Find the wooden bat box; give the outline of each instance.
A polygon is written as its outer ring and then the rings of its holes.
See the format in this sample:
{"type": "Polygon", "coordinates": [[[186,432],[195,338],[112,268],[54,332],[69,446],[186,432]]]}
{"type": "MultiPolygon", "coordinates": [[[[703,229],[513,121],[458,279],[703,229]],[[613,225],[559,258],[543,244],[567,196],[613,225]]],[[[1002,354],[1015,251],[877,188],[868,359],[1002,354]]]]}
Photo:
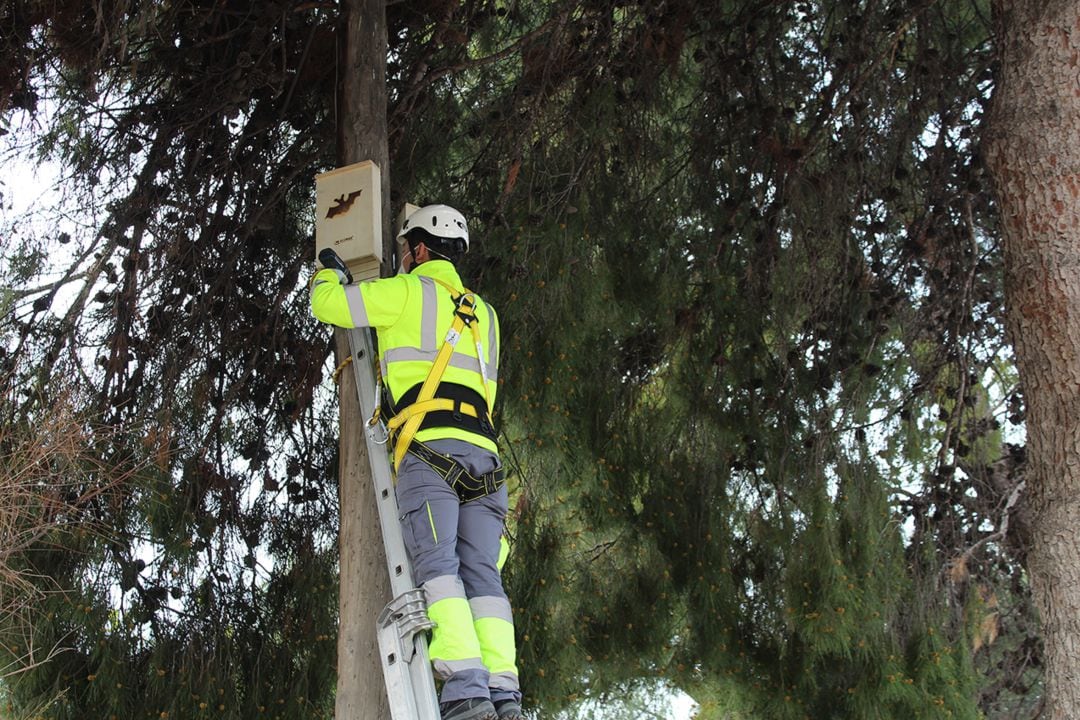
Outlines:
{"type": "Polygon", "coordinates": [[[355,281],[379,278],[382,258],[382,234],[380,170],[371,160],[357,163],[316,175],[316,257],[323,248],[333,248],[349,268],[355,281]]]}

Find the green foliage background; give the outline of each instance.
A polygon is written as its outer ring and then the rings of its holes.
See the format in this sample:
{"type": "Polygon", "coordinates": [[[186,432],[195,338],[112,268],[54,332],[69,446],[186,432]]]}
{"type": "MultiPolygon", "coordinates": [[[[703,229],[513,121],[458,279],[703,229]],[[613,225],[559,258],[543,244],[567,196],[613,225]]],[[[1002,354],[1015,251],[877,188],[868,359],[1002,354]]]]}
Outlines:
{"type": "MultiPolygon", "coordinates": [[[[1022,469],[1022,406],[1001,325],[1001,274],[995,213],[978,153],[985,108],[993,88],[989,14],[985,2],[481,2],[388,4],[392,202],[451,202],[469,215],[474,246],[463,273],[501,312],[504,342],[500,415],[515,470],[514,552],[506,573],[516,620],[528,707],[545,717],[589,699],[615,708],[632,689],[666,682],[698,700],[700,717],[978,717],[1030,711],[1039,694],[1039,660],[1023,571],[1022,517],[1008,537],[990,538],[1022,469]]],[[[6,3],[0,110],[13,154],[53,159],[65,169],[65,213],[87,217],[58,238],[52,225],[7,218],[3,375],[12,449],[50,410],[58,387],[79,387],[90,458],[138,467],[114,493],[55,520],[64,531],[11,559],[49,589],[32,626],[12,615],[0,630],[13,661],[26,640],[70,650],[8,681],[10,709],[23,712],[57,696],[46,717],[323,717],[332,713],[336,595],[336,430],[327,333],[308,316],[304,279],[310,267],[313,175],[333,165],[339,9],[335,3],[6,3]]],[[[98,470],[75,476],[88,487],[103,481],[98,470]]]]}

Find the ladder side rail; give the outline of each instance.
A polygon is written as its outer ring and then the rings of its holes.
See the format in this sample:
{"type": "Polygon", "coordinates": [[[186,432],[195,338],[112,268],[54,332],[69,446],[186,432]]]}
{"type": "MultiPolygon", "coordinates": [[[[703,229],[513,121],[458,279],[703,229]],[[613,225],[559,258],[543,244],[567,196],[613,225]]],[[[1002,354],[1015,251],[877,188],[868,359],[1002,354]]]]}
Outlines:
{"type": "MultiPolygon", "coordinates": [[[[411,638],[413,646],[404,652],[405,657],[388,667],[386,650],[381,649],[385,678],[394,720],[440,720],[441,716],[438,705],[426,636],[420,631],[411,638]],[[406,668],[412,697],[404,701],[394,696],[405,681],[400,676],[392,677],[395,673],[402,673],[406,668]]],[[[377,443],[372,432],[365,428],[365,437],[389,574],[392,596],[396,598],[416,588],[410,563],[404,545],[389,458],[385,445],[377,443]]],[[[372,367],[375,356],[370,331],[366,329],[351,329],[347,332],[354,359],[352,363],[363,417],[370,418],[375,411],[376,384],[372,367]]],[[[379,630],[382,647],[384,629],[379,630]]],[[[409,642],[409,638],[401,638],[401,642],[409,642]]]]}

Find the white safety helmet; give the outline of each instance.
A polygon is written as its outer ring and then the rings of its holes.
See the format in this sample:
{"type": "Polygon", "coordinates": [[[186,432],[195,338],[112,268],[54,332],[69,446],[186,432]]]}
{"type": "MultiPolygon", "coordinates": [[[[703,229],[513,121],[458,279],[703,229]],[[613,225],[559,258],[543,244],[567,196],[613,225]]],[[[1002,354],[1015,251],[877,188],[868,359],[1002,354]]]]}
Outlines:
{"type": "Polygon", "coordinates": [[[421,228],[437,237],[449,239],[459,238],[464,240],[466,252],[469,246],[469,236],[465,217],[460,212],[449,206],[440,204],[426,205],[415,211],[407,217],[398,235],[399,241],[404,241],[406,235],[413,229],[421,228]]]}

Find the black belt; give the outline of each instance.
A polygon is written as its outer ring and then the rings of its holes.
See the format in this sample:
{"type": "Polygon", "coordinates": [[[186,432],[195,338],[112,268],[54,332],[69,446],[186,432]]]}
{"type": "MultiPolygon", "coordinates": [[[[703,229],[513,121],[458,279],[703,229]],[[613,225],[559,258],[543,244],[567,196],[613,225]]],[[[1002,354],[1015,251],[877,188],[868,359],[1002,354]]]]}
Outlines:
{"type": "MultiPolygon", "coordinates": [[[[454,427],[478,434],[497,443],[498,433],[488,420],[489,409],[484,396],[468,387],[456,383],[442,382],[436,390],[434,397],[453,400],[459,403],[469,403],[476,409],[478,417],[472,417],[463,413],[449,410],[443,411],[433,411],[426,413],[418,430],[440,427],[454,427]]],[[[410,387],[396,402],[390,402],[389,393],[384,394],[383,400],[386,405],[382,410],[387,418],[392,418],[399,412],[415,402],[421,388],[421,383],[410,387]]]]}
{"type": "Polygon", "coordinates": [[[477,476],[472,474],[459,462],[451,457],[437,452],[421,442],[413,440],[407,451],[423,461],[445,480],[450,487],[455,490],[462,504],[493,494],[505,484],[505,473],[501,464],[490,472],[477,476]]]}

